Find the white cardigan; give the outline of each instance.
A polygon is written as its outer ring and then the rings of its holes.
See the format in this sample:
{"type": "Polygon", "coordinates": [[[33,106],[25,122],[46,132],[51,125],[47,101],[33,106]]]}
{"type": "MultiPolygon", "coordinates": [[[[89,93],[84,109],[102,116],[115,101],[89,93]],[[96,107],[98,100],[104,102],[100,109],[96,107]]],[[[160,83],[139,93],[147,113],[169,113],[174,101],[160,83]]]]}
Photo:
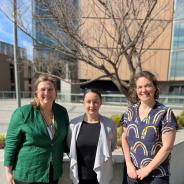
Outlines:
{"type": "MultiPolygon", "coordinates": [[[[116,142],[117,138],[115,124],[112,120],[106,117],[100,115],[100,123],[101,127],[100,132],[99,139],[97,147],[95,161],[93,170],[96,172],[98,181],[101,184],[109,184],[111,179],[112,179],[113,173],[113,169],[112,152],[115,148],[116,146],[116,142]]],[[[68,146],[70,149],[69,158],[70,156],[70,176],[73,182],[73,184],[77,184],[79,183],[78,174],[77,155],[76,146],[76,142],[84,116],[84,115],[73,119],[70,123],[67,141],[68,142],[68,146]]]]}

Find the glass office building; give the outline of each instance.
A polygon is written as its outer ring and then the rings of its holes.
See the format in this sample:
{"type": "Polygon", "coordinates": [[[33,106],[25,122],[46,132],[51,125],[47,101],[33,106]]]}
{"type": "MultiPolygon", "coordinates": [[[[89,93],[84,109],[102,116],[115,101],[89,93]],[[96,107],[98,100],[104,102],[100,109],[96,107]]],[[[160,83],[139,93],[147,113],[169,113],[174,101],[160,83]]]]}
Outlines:
{"type": "Polygon", "coordinates": [[[174,5],[173,25],[172,32],[171,52],[170,53],[170,62],[169,71],[168,80],[173,81],[174,81],[171,86],[170,84],[169,90],[169,93],[175,95],[183,95],[184,93],[184,82],[183,84],[184,78],[184,13],[183,9],[184,5],[184,1],[182,0],[175,0],[174,5]]]}
{"type": "Polygon", "coordinates": [[[175,9],[173,17],[173,26],[172,41],[170,59],[170,67],[168,80],[184,80],[184,12],[182,7],[184,6],[184,1],[182,0],[175,0],[175,9]]]}
{"type": "MultiPolygon", "coordinates": [[[[78,77],[78,72],[75,71],[78,69],[78,66],[75,58],[71,57],[72,56],[66,54],[61,51],[63,49],[60,49],[61,45],[65,45],[69,47],[69,42],[67,36],[63,31],[61,26],[56,22],[54,20],[51,13],[48,8],[47,5],[47,0],[42,1],[38,0],[32,0],[32,4],[33,14],[32,12],[33,19],[32,17],[33,23],[33,34],[35,39],[33,42],[33,53],[34,61],[38,70],[38,71],[49,72],[58,76],[64,79],[69,80],[77,79],[78,77]]],[[[57,87],[59,91],[61,88],[60,84],[61,86],[60,80],[57,80],[57,87]]],[[[75,3],[78,1],[72,1],[75,3]]]]}

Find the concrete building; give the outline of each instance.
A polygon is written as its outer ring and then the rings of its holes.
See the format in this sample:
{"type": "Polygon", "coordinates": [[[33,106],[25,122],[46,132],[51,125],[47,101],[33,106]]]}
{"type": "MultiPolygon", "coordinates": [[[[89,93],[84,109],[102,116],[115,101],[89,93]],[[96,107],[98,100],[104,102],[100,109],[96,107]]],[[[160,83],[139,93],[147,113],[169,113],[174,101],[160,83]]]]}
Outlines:
{"type": "MultiPolygon", "coordinates": [[[[184,35],[183,37],[184,29],[184,13],[182,10],[184,6],[184,2],[181,0],[172,0],[167,2],[168,6],[165,10],[158,12],[161,14],[156,18],[152,17],[152,23],[156,22],[161,21],[168,23],[167,27],[158,39],[141,57],[142,65],[142,69],[152,71],[158,78],[162,94],[184,95],[184,35]]],[[[90,1],[86,0],[87,1],[80,1],[84,3],[81,3],[85,10],[84,15],[86,15],[88,23],[86,27],[86,31],[93,36],[96,32],[98,25],[98,21],[99,17],[91,13],[94,9],[98,10],[97,9],[92,2],[90,5],[90,1]],[[84,7],[87,7],[86,10],[84,7]],[[92,31],[95,30],[95,33],[92,31]]],[[[79,69],[81,69],[79,74],[79,78],[83,81],[88,80],[99,75],[100,75],[99,71],[88,65],[81,62],[79,69]]],[[[109,91],[115,91],[117,90],[114,84],[110,80],[106,79],[105,80],[93,82],[92,84],[86,85],[94,87],[96,86],[102,89],[109,91]]],[[[121,74],[121,79],[125,80],[129,80],[129,73],[128,66],[124,65],[119,71],[122,75],[121,74]]],[[[158,9],[164,1],[160,0],[157,4],[158,9]]],[[[106,17],[100,17],[102,19],[107,19],[104,22],[109,20],[106,17]]],[[[90,37],[89,35],[86,36],[90,37]]]]}
{"type": "MultiPolygon", "coordinates": [[[[4,42],[0,42],[0,91],[15,91],[15,79],[14,70],[13,51],[13,45],[4,42]]],[[[22,48],[18,48],[18,70],[20,81],[20,89],[21,91],[32,92],[32,88],[33,68],[32,63],[28,60],[27,59],[26,49],[22,48]]]]}

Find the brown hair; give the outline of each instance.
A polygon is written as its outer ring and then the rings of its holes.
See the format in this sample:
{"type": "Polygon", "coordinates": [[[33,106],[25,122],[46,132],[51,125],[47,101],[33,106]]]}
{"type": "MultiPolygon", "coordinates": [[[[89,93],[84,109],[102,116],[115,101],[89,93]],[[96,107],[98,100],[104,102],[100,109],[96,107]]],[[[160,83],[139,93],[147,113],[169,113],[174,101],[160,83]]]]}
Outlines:
{"type": "Polygon", "coordinates": [[[130,85],[129,92],[129,98],[132,103],[137,103],[139,100],[138,96],[137,98],[136,87],[136,82],[139,78],[144,77],[153,83],[154,86],[156,90],[154,95],[154,99],[158,99],[159,97],[159,92],[158,83],[157,79],[155,75],[148,71],[143,71],[138,73],[137,73],[134,78],[134,83],[131,87],[130,85]]]}
{"type": "Polygon", "coordinates": [[[98,95],[101,101],[102,101],[102,97],[100,91],[96,89],[85,89],[85,91],[83,97],[83,101],[85,98],[86,94],[90,92],[94,93],[98,95]]]}
{"type": "Polygon", "coordinates": [[[52,77],[46,74],[42,74],[38,76],[34,83],[34,92],[33,90],[34,94],[34,99],[32,103],[33,106],[39,106],[39,102],[37,98],[37,94],[36,94],[39,83],[45,81],[50,81],[54,86],[55,91],[57,92],[56,84],[56,80],[52,77]]]}

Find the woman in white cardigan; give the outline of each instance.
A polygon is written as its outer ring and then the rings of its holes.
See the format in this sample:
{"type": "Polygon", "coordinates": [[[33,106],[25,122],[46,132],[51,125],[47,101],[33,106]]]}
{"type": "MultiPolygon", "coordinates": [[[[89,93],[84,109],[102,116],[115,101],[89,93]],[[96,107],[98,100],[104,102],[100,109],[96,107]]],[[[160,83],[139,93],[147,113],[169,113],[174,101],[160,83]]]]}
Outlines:
{"type": "Polygon", "coordinates": [[[69,158],[70,156],[70,176],[72,180],[73,184],[109,184],[112,178],[113,174],[113,169],[112,152],[116,146],[116,132],[115,123],[110,119],[106,117],[99,114],[99,110],[101,106],[102,102],[102,98],[100,92],[94,89],[87,89],[84,94],[84,103],[85,113],[81,116],[74,118],[70,123],[68,137],[68,145],[70,149],[69,158]]]}

